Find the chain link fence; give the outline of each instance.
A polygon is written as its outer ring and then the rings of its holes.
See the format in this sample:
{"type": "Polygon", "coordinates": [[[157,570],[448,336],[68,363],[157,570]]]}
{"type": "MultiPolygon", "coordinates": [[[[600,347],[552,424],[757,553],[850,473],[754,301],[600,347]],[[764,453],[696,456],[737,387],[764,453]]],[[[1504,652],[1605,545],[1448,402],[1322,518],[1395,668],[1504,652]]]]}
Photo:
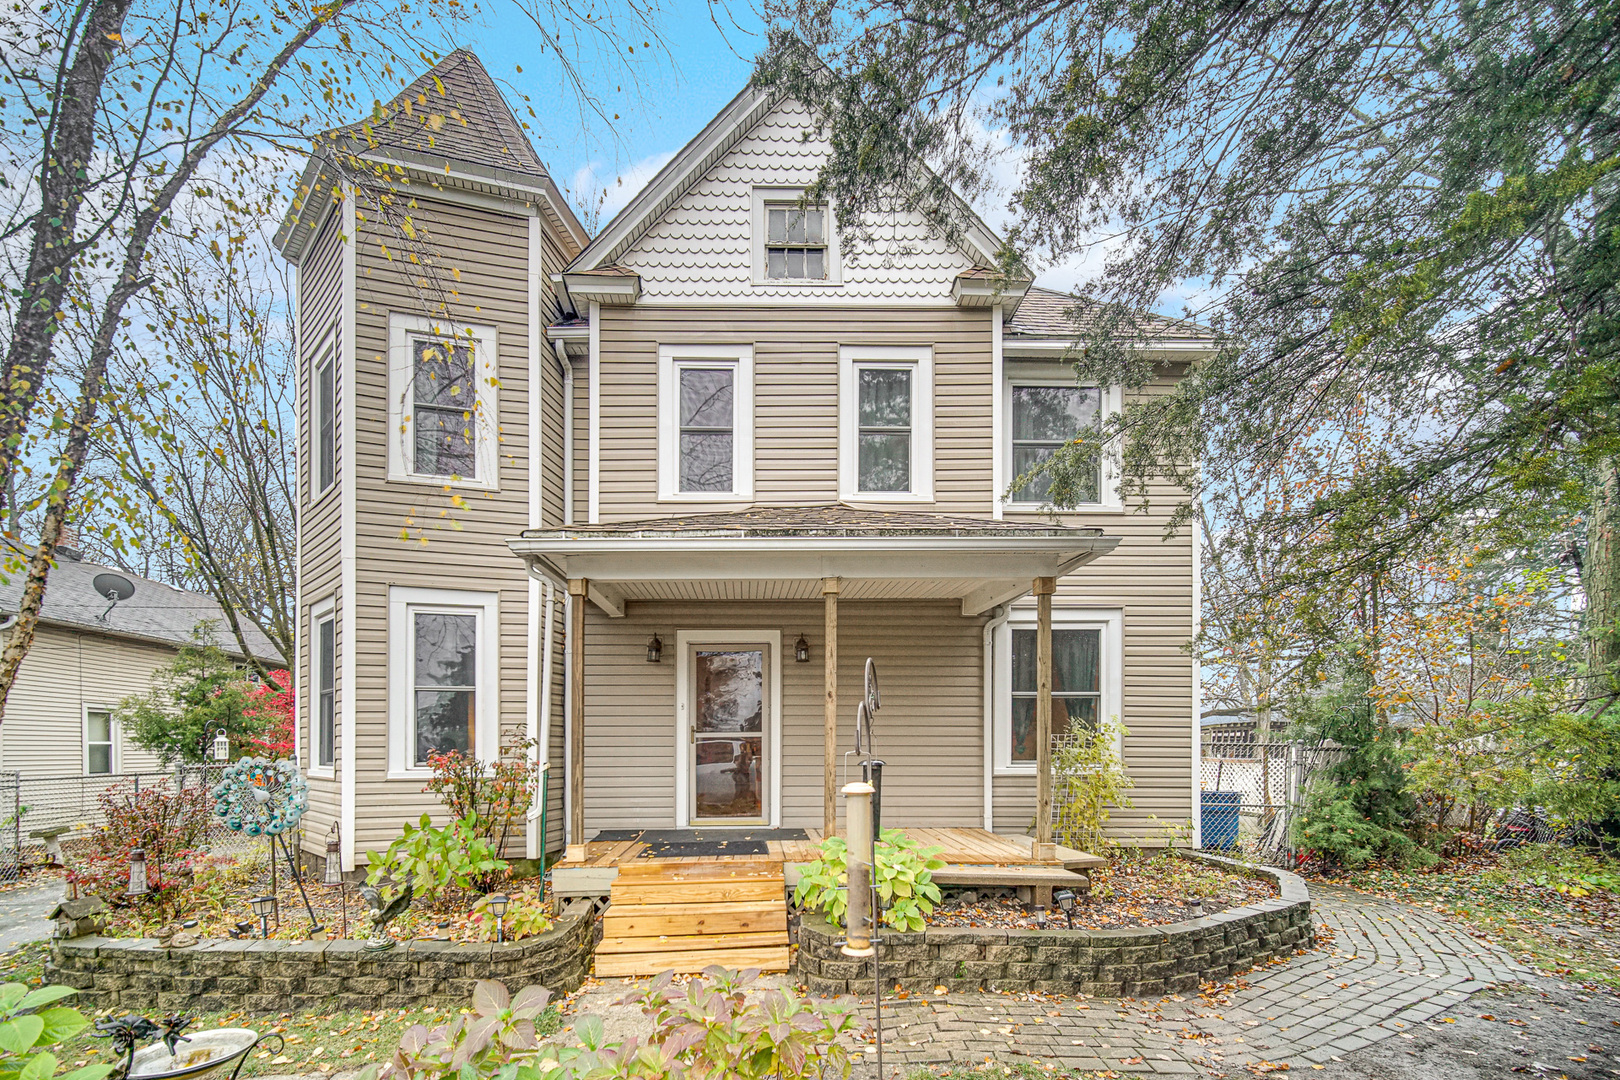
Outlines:
{"type": "Polygon", "coordinates": [[[1293,865],[1298,855],[1292,837],[1294,823],[1303,810],[1315,774],[1342,755],[1338,747],[1287,742],[1262,742],[1252,733],[1225,731],[1204,737],[1200,765],[1200,843],[1204,850],[1276,865],[1293,865]]]}
{"type": "MultiPolygon", "coordinates": [[[[136,794],[158,786],[170,791],[212,788],[227,765],[221,764],[181,765],[172,771],[51,777],[23,777],[14,772],[0,772],[0,881],[16,880],[21,866],[50,861],[70,861],[76,852],[86,849],[94,832],[105,823],[104,798],[136,794]]],[[[262,848],[263,844],[228,829],[221,820],[209,815],[204,842],[211,852],[241,854],[262,848]]]]}

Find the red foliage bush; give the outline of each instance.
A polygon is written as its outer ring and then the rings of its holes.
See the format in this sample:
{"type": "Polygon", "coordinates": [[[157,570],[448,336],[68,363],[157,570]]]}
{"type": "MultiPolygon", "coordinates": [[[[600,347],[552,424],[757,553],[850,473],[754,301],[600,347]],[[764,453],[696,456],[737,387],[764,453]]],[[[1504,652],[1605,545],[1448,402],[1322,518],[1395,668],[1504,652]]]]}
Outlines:
{"type": "Polygon", "coordinates": [[[114,905],[128,903],[129,853],[138,847],[145,852],[150,900],[161,902],[190,879],[191,864],[204,840],[214,804],[204,788],[172,790],[166,780],[139,789],[134,779],[110,786],[98,798],[104,823],[91,834],[88,852],[73,859],[67,871],[67,880],[82,892],[98,895],[114,905]]]}
{"type": "Polygon", "coordinates": [[[533,800],[538,767],[529,756],[533,740],[526,740],[506,749],[502,753],[514,755],[488,764],[460,751],[430,754],[428,760],[434,776],[422,790],[437,794],[452,817],[461,821],[471,817],[478,833],[488,840],[497,854],[502,853],[507,839],[524,818],[533,800]]]}
{"type": "Polygon", "coordinates": [[[248,743],[262,754],[274,757],[291,757],[295,749],[295,716],[296,696],[291,675],[286,669],[277,669],[270,672],[267,680],[257,685],[250,693],[245,715],[261,721],[264,726],[260,737],[249,737],[248,743]]]}

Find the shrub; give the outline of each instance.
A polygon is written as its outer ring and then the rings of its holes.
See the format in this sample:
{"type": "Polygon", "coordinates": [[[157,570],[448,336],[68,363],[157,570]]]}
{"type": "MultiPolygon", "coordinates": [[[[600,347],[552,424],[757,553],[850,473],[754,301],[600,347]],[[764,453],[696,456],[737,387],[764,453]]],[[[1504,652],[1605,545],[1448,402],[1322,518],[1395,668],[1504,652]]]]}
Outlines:
{"type": "Polygon", "coordinates": [[[150,892],[141,901],[163,907],[173,898],[169,894],[187,882],[193,859],[204,842],[213,804],[206,790],[200,788],[172,790],[165,780],[138,790],[135,781],[123,781],[108,788],[98,798],[104,823],[89,836],[89,852],[73,860],[67,874],[69,882],[116,905],[128,903],[129,852],[138,847],[145,852],[150,892]]]}
{"type": "MultiPolygon", "coordinates": [[[[931,871],[944,866],[939,847],[922,847],[898,829],[885,829],[874,846],[875,876],[884,923],[906,932],[923,929],[927,916],[942,899],[938,887],[932,882],[931,871]]],[[[843,926],[847,905],[847,843],[837,836],[824,839],[818,860],[801,869],[793,900],[802,908],[821,910],[830,921],[843,926]]]]}
{"type": "MultiPolygon", "coordinates": [[[[71,1007],[47,1007],[76,993],[74,989],[61,986],[48,986],[31,991],[22,983],[0,984],[0,1076],[25,1080],[48,1080],[56,1074],[60,1061],[48,1048],[61,1044],[87,1027],[90,1020],[71,1007]]],[[[113,1070],[111,1063],[80,1066],[62,1075],[58,1080],[100,1080],[113,1070]]]]}
{"type": "Polygon", "coordinates": [[[476,984],[472,1010],[433,1030],[420,1025],[406,1031],[392,1060],[366,1068],[356,1080],[588,1080],[700,1080],[723,1077],[735,1080],[846,1079],[850,1072],[850,1055],[836,1040],[854,1025],[853,1015],[839,1007],[822,1007],[786,991],[766,991],[751,1002],[743,992],[758,971],[735,973],[713,966],[677,993],[670,972],[625,997],[624,1003],[639,1003],[654,1025],[647,1039],[607,1043],[601,1018],[584,1015],[573,1026],[579,1046],[538,1047],[534,1024],[545,1016],[549,992],[529,986],[512,998],[501,984],[485,980],[476,984]]]}
{"type": "Polygon", "coordinates": [[[509,870],[508,864],[497,857],[488,841],[478,833],[472,821],[463,817],[444,828],[433,827],[430,814],[423,814],[417,827],[405,822],[402,833],[384,853],[368,852],[368,884],[376,886],[386,882],[396,887],[411,884],[417,898],[429,903],[440,900],[458,900],[469,892],[485,892],[509,870]]]}
{"type": "MultiPolygon", "coordinates": [[[[206,643],[182,648],[171,665],[157,671],[149,693],[126,698],[116,709],[115,720],[134,744],[157,755],[167,766],[179,762],[199,764],[210,760],[211,747],[217,731],[224,728],[236,752],[241,752],[264,733],[267,718],[255,706],[252,684],[246,680],[239,665],[218,646],[206,643]]],[[[210,632],[206,623],[198,628],[199,641],[210,632]]]]}
{"type": "Polygon", "coordinates": [[[428,761],[434,775],[422,790],[438,795],[451,816],[459,820],[471,820],[475,829],[490,845],[497,854],[503,852],[512,831],[520,827],[533,800],[538,768],[529,755],[534,744],[532,740],[524,740],[513,746],[502,749],[501,759],[491,763],[482,762],[475,756],[458,751],[430,754],[428,761]]]}
{"type": "Polygon", "coordinates": [[[1112,807],[1129,808],[1134,806],[1126,794],[1134,785],[1115,749],[1117,739],[1129,733],[1123,726],[1115,722],[1102,724],[1091,730],[1073,730],[1056,748],[1053,758],[1054,837],[1063,845],[1092,853],[1103,852],[1113,845],[1104,832],[1112,807]]]}
{"type": "Polygon", "coordinates": [[[293,756],[295,749],[295,720],[296,694],[290,673],[284,669],[271,670],[266,681],[253,686],[249,693],[245,711],[247,716],[263,725],[261,734],[246,740],[253,752],[260,756],[284,758],[293,756]]]}

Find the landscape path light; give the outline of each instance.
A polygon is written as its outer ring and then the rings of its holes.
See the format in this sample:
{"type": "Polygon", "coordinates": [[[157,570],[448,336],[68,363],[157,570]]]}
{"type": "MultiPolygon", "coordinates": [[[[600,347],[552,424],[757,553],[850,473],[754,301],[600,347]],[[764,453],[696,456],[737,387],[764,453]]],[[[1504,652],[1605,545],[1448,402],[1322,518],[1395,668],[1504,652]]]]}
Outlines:
{"type": "Polygon", "coordinates": [[[144,849],[138,847],[131,850],[129,854],[129,882],[126,894],[133,897],[147,894],[149,890],[149,883],[147,863],[144,849]]]}
{"type": "Polygon", "coordinates": [[[1065,914],[1069,928],[1073,930],[1073,915],[1077,902],[1077,897],[1074,891],[1068,889],[1059,890],[1053,894],[1053,900],[1065,914]]]}
{"type": "Polygon", "coordinates": [[[275,903],[275,898],[271,896],[259,896],[250,901],[252,911],[260,920],[260,937],[268,939],[268,923],[269,915],[275,903]]]}
{"type": "Polygon", "coordinates": [[[487,902],[490,910],[496,917],[497,943],[502,943],[504,939],[503,917],[509,903],[508,895],[501,893],[488,895],[487,902]]]}

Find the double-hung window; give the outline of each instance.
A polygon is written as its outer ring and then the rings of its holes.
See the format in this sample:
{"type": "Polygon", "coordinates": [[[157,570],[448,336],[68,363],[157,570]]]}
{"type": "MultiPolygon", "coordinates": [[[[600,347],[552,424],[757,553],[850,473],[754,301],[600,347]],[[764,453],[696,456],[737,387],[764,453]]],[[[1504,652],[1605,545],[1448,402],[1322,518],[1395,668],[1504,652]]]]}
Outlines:
{"type": "Polygon", "coordinates": [[[752,283],[759,287],[782,286],[835,287],[842,284],[837,233],[833,214],[827,203],[807,202],[803,188],[783,187],[754,187],[752,193],[752,283]]]}
{"type": "Polygon", "coordinates": [[[432,754],[457,751],[490,761],[498,752],[497,647],[498,604],[495,594],[397,587],[390,590],[390,768],[396,774],[426,771],[432,754]]]}
{"type": "Polygon", "coordinates": [[[492,328],[450,324],[396,312],[390,316],[391,360],[389,382],[390,433],[389,466],[391,480],[417,480],[452,486],[497,488],[498,393],[496,331],[492,328]]]}
{"type": "MultiPolygon", "coordinates": [[[[1121,671],[1120,656],[1121,614],[1117,611],[1057,610],[1053,612],[1052,651],[1051,729],[1054,740],[1113,721],[1119,711],[1121,671]]],[[[1036,613],[1019,609],[998,632],[996,644],[996,748],[998,769],[1014,772],[1033,768],[1037,760],[1036,715],[1038,676],[1036,613]]]]}
{"type": "Polygon", "coordinates": [[[337,357],[334,348],[324,354],[315,372],[314,393],[315,473],[315,494],[319,495],[331,487],[335,480],[336,458],[336,387],[337,357]]]}
{"type": "Polygon", "coordinates": [[[1114,391],[1077,385],[1069,371],[1057,372],[1052,364],[1010,363],[1004,398],[1005,415],[1000,467],[1006,476],[1002,491],[1007,506],[1030,510],[1054,502],[1066,507],[1117,507],[1117,484],[1111,464],[1110,449],[1101,442],[1103,420],[1117,405],[1114,391]],[[1062,449],[1078,440],[1081,456],[1064,470],[1064,485],[1055,487],[1051,471],[1034,472],[1062,449]]]}
{"type": "Polygon", "coordinates": [[[929,348],[847,346],[840,349],[841,380],[840,497],[847,501],[931,501],[933,496],[932,440],[932,360],[929,348]]]}
{"type": "Polygon", "coordinates": [[[332,606],[329,602],[314,611],[311,657],[312,689],[310,701],[310,764],[313,769],[332,769],[335,759],[335,703],[336,660],[335,619],[332,606]]]}
{"type": "Polygon", "coordinates": [[[660,407],[659,430],[659,498],[678,501],[736,501],[753,497],[753,401],[752,348],[747,346],[661,346],[659,356],[660,407]]]}
{"type": "Polygon", "coordinates": [[[90,775],[111,775],[117,771],[117,758],[114,722],[110,710],[87,707],[84,716],[84,740],[85,774],[90,775]]]}

